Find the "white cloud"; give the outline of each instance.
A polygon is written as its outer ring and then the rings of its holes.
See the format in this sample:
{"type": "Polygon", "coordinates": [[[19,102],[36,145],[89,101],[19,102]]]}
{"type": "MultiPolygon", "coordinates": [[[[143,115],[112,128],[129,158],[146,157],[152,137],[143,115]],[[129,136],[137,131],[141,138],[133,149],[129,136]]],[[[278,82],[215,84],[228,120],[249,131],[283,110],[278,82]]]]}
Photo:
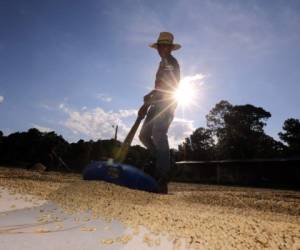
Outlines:
{"type": "Polygon", "coordinates": [[[137,110],[133,109],[126,110],[120,109],[118,113],[120,114],[120,117],[125,117],[123,118],[135,115],[137,115],[137,110]]]}
{"type": "Polygon", "coordinates": [[[4,100],[4,96],[0,96],[0,102],[1,104],[4,100]]]}
{"type": "Polygon", "coordinates": [[[53,129],[46,127],[35,124],[32,124],[33,127],[37,129],[41,132],[46,132],[55,131],[53,129]]]}
{"type": "Polygon", "coordinates": [[[113,101],[112,100],[112,98],[106,94],[102,93],[99,93],[95,96],[102,101],[109,102],[113,101]]]}
{"type": "Polygon", "coordinates": [[[106,111],[101,108],[96,108],[92,110],[86,110],[88,109],[77,111],[69,108],[64,104],[60,104],[59,108],[68,115],[67,120],[62,124],[69,129],[75,134],[81,134],[86,136],[91,139],[95,140],[102,139],[108,139],[113,138],[114,134],[114,127],[112,126],[118,125],[118,139],[123,140],[127,134],[129,130],[129,128],[123,120],[123,118],[126,118],[137,113],[137,110],[120,110],[117,112],[110,111],[106,111]]]}

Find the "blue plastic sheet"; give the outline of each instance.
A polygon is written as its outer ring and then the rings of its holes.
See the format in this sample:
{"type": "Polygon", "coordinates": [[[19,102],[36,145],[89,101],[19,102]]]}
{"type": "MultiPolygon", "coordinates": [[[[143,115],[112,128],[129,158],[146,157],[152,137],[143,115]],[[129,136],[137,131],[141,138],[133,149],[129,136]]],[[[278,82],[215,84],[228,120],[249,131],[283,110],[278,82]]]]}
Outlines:
{"type": "Polygon", "coordinates": [[[130,165],[118,163],[114,163],[111,161],[94,161],[86,166],[83,172],[83,180],[99,180],[108,182],[127,187],[132,189],[136,189],[151,192],[158,192],[158,184],[155,179],[150,176],[146,174],[142,171],[130,165]]]}

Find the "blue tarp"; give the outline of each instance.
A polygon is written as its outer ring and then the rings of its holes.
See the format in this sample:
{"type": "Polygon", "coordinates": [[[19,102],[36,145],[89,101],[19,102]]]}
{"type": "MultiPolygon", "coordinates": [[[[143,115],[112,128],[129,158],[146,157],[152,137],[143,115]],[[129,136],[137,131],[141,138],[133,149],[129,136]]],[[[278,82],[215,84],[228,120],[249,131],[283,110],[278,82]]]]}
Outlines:
{"type": "Polygon", "coordinates": [[[150,192],[158,192],[158,185],[154,178],[146,174],[142,171],[130,165],[118,163],[114,163],[110,161],[93,161],[84,168],[83,175],[83,180],[100,180],[112,183],[123,186],[133,189],[137,189],[150,192]]]}

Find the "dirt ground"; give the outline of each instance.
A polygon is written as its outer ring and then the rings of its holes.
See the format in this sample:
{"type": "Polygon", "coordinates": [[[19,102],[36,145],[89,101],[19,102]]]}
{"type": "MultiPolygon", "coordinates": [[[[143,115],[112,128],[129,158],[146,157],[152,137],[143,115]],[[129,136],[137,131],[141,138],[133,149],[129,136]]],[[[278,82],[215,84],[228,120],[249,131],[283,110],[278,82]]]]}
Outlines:
{"type": "MultiPolygon", "coordinates": [[[[159,245],[159,235],[168,236],[173,242],[173,249],[300,249],[300,192],[294,191],[239,187],[176,183],[169,183],[169,195],[161,195],[138,191],[98,181],[83,181],[80,175],[49,172],[42,173],[23,170],[0,167],[0,186],[7,188],[13,193],[29,194],[41,199],[53,201],[70,214],[89,211],[96,218],[104,218],[109,221],[115,219],[134,229],[138,234],[139,226],[144,226],[150,230],[152,234],[143,236],[146,245],[159,245]]],[[[113,244],[118,239],[106,239],[102,244],[113,244]]],[[[130,241],[132,237],[128,235],[125,241],[130,241]]]]}

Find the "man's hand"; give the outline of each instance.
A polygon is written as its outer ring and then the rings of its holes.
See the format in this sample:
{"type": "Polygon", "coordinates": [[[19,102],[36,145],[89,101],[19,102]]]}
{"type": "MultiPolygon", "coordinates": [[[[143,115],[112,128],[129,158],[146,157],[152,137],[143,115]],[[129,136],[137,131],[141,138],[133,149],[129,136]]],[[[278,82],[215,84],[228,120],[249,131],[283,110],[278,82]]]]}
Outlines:
{"type": "Polygon", "coordinates": [[[150,105],[151,104],[144,103],[140,109],[139,109],[138,113],[138,117],[142,119],[144,119],[145,115],[146,116],[148,109],[150,105]]]}

